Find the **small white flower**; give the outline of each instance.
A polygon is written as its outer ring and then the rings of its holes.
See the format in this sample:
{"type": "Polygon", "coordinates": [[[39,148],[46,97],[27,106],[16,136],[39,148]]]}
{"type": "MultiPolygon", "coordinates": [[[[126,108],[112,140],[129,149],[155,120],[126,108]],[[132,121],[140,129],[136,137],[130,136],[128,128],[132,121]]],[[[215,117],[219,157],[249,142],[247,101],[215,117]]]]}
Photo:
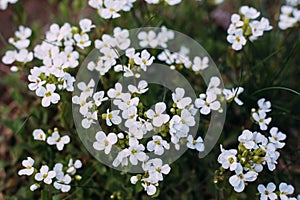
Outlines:
{"type": "Polygon", "coordinates": [[[161,136],[158,136],[156,135],[152,137],[152,140],[147,143],[147,150],[151,152],[152,152],[153,150],[156,155],[161,155],[163,154],[165,149],[169,149],[170,147],[170,146],[167,141],[163,140],[161,136]]]}
{"type": "Polygon", "coordinates": [[[142,47],[144,47],[151,46],[149,47],[154,48],[158,45],[158,41],[156,37],[156,33],[154,31],[150,30],[148,33],[144,32],[139,32],[137,36],[140,41],[139,45],[142,47]]]}
{"type": "Polygon", "coordinates": [[[176,88],[174,93],[172,93],[172,98],[174,102],[179,109],[183,109],[192,103],[192,99],[189,97],[184,97],[185,91],[183,88],[176,88]]]}
{"type": "Polygon", "coordinates": [[[166,104],[164,102],[160,102],[155,105],[155,111],[154,111],[151,109],[150,109],[146,112],[146,116],[150,119],[152,119],[152,124],[157,127],[161,127],[161,126],[169,121],[170,117],[168,114],[163,114],[164,111],[165,113],[166,108],[166,104]]]}
{"type": "Polygon", "coordinates": [[[225,169],[230,169],[230,171],[235,171],[238,166],[237,157],[236,159],[237,151],[238,150],[233,149],[227,150],[223,149],[222,145],[220,145],[221,150],[221,154],[218,157],[218,161],[222,166],[225,169]]]}
{"type": "Polygon", "coordinates": [[[260,110],[261,110],[265,112],[270,112],[271,110],[271,103],[270,101],[266,101],[265,98],[260,98],[262,99],[259,99],[257,103],[258,103],[259,109],[260,110]]]}
{"type": "Polygon", "coordinates": [[[283,148],[285,144],[284,142],[280,142],[286,139],[286,134],[283,133],[279,131],[277,127],[272,127],[270,131],[270,133],[271,137],[269,137],[269,141],[274,144],[276,148],[283,148]]]}
{"type": "Polygon", "coordinates": [[[36,91],[37,96],[43,97],[42,100],[42,105],[43,107],[47,107],[50,106],[51,103],[56,104],[60,99],[60,95],[57,93],[55,93],[56,87],[54,84],[46,84],[46,88],[42,86],[39,87],[36,91]]]}
{"type": "Polygon", "coordinates": [[[76,169],[80,169],[82,166],[82,162],[80,160],[76,160],[74,163],[72,158],[71,158],[68,163],[68,168],[66,172],[72,175],[74,175],[76,173],[76,169]]]}
{"type": "Polygon", "coordinates": [[[122,120],[121,117],[118,116],[120,112],[120,110],[112,110],[110,113],[109,109],[107,109],[106,118],[106,123],[108,126],[112,126],[113,124],[117,125],[121,123],[122,120]]]}
{"type": "Polygon", "coordinates": [[[77,33],[77,34],[74,35],[74,37],[76,44],[79,48],[84,49],[85,47],[89,47],[91,44],[91,42],[88,35],[87,34],[83,34],[81,35],[77,33]]]}
{"type": "Polygon", "coordinates": [[[106,137],[106,135],[103,131],[99,131],[98,133],[97,131],[95,138],[96,138],[96,142],[93,143],[94,150],[95,149],[100,151],[104,150],[105,154],[109,154],[111,150],[112,146],[113,145],[117,143],[118,139],[116,134],[114,133],[109,133],[106,137]]]}
{"type": "Polygon", "coordinates": [[[255,144],[255,142],[253,140],[253,133],[251,131],[247,130],[243,130],[242,134],[238,137],[238,141],[242,143],[244,146],[246,148],[250,150],[254,148],[255,144]]]}
{"type": "Polygon", "coordinates": [[[120,83],[116,83],[115,86],[115,88],[112,88],[108,90],[107,94],[110,98],[114,99],[112,98],[116,98],[121,99],[123,95],[122,90],[122,85],[120,83]]]}
{"type": "Polygon", "coordinates": [[[242,6],[240,9],[241,14],[242,14],[246,17],[250,19],[256,19],[258,16],[259,18],[260,12],[258,12],[255,8],[247,6],[242,6]]]}
{"type": "Polygon", "coordinates": [[[279,187],[280,195],[279,195],[281,200],[287,200],[289,199],[288,195],[290,195],[294,193],[294,188],[292,185],[288,185],[288,184],[283,182],[281,183],[280,183],[279,187]]]}
{"type": "Polygon", "coordinates": [[[85,33],[86,32],[90,32],[92,28],[93,28],[97,27],[91,23],[93,22],[91,20],[86,18],[87,19],[84,19],[80,20],[79,24],[81,31],[85,33]]]}
{"type": "Polygon", "coordinates": [[[98,106],[99,106],[103,103],[102,102],[107,100],[109,98],[105,97],[104,96],[104,91],[100,91],[95,93],[94,93],[93,97],[95,105],[98,106]]]}
{"type": "Polygon", "coordinates": [[[144,162],[145,161],[149,158],[148,157],[145,153],[145,151],[144,153],[145,147],[141,144],[139,144],[135,142],[132,145],[131,143],[129,149],[128,147],[129,153],[129,160],[132,165],[137,165],[138,163],[138,161],[144,162]]]}
{"type": "Polygon", "coordinates": [[[206,93],[208,94],[200,94],[199,97],[201,98],[197,98],[195,101],[195,106],[198,108],[200,108],[200,113],[204,115],[210,114],[209,113],[213,110],[215,111],[220,109],[221,105],[219,101],[217,100],[217,96],[211,92],[206,93]]]}
{"type": "Polygon", "coordinates": [[[125,2],[120,0],[104,0],[104,7],[100,11],[100,15],[105,19],[113,18],[117,18],[121,16],[118,12],[120,11],[125,4],[125,2]]]}
{"type": "Polygon", "coordinates": [[[243,35],[243,30],[241,29],[237,29],[233,32],[234,33],[227,36],[227,41],[232,44],[232,48],[237,51],[242,49],[242,48],[246,43],[247,42],[245,37],[243,35]]]}
{"type": "Polygon", "coordinates": [[[209,68],[209,58],[206,56],[202,58],[201,58],[197,56],[196,56],[193,61],[192,70],[196,72],[206,69],[208,66],[209,68]]]}
{"type": "Polygon", "coordinates": [[[150,177],[154,177],[155,180],[162,181],[163,179],[163,174],[168,175],[171,169],[169,165],[167,164],[163,164],[162,160],[158,158],[153,158],[155,159],[148,160],[143,167],[144,171],[148,171],[150,177]]]}
{"type": "Polygon", "coordinates": [[[61,175],[63,176],[55,177],[58,179],[54,182],[53,186],[58,190],[61,190],[61,192],[66,192],[70,191],[71,187],[70,185],[67,185],[71,183],[71,179],[70,175],[66,174],[67,175],[61,175]]]}
{"type": "Polygon", "coordinates": [[[276,185],[274,183],[270,182],[270,184],[269,182],[266,188],[264,185],[260,184],[258,186],[258,188],[257,188],[260,194],[260,200],[265,200],[269,199],[272,200],[276,200],[277,198],[277,196],[275,192],[274,192],[276,188],[276,185]]]}
{"type": "Polygon", "coordinates": [[[34,161],[31,157],[27,157],[27,160],[23,160],[22,162],[22,166],[25,168],[18,171],[18,175],[25,175],[29,176],[33,174],[34,170],[33,163],[34,165],[34,161]]]}
{"type": "Polygon", "coordinates": [[[52,179],[56,176],[56,172],[54,171],[49,171],[49,167],[45,165],[44,165],[40,168],[40,172],[38,172],[35,176],[35,180],[40,181],[44,181],[44,183],[49,184],[53,183],[52,182],[52,179]]]}
{"type": "Polygon", "coordinates": [[[139,82],[137,87],[133,85],[128,85],[128,90],[132,93],[142,94],[148,91],[148,85],[147,81],[143,80],[139,81],[139,82]]]}
{"type": "Polygon", "coordinates": [[[135,57],[134,60],[135,64],[138,65],[145,71],[147,70],[147,66],[150,66],[153,62],[155,58],[153,57],[155,56],[151,56],[151,55],[147,50],[143,50],[140,57],[135,57]]]}
{"type": "Polygon", "coordinates": [[[243,171],[243,167],[239,164],[234,172],[237,173],[229,178],[229,183],[233,186],[235,191],[238,192],[242,192],[244,190],[245,186],[245,182],[252,182],[256,180],[257,178],[258,173],[257,173],[253,171],[248,171],[248,172],[244,174],[243,171]]]}
{"type": "Polygon", "coordinates": [[[267,118],[266,117],[266,112],[262,111],[264,110],[259,110],[258,112],[254,112],[252,115],[253,119],[259,124],[261,130],[267,130],[267,126],[271,121],[271,117],[267,118]]]}
{"type": "Polygon", "coordinates": [[[193,139],[195,138],[191,135],[190,134],[187,138],[187,147],[190,149],[195,149],[200,152],[203,152],[204,151],[204,147],[203,140],[200,136],[196,139],[193,139]]]}
{"type": "Polygon", "coordinates": [[[227,101],[230,102],[233,100],[240,106],[244,104],[243,103],[238,97],[244,90],[244,88],[240,87],[236,87],[238,88],[232,88],[231,90],[229,89],[225,89],[223,90],[223,94],[224,94],[227,101]]]}
{"type": "Polygon", "coordinates": [[[81,124],[83,128],[87,129],[90,128],[91,125],[95,123],[95,120],[96,122],[98,118],[97,113],[97,111],[92,112],[94,113],[88,112],[85,114],[85,118],[83,119],[81,124]]]}
{"type": "Polygon", "coordinates": [[[52,135],[47,138],[47,143],[50,145],[56,145],[56,146],[59,151],[63,150],[64,146],[65,145],[69,143],[70,141],[70,137],[67,135],[66,135],[62,137],[61,137],[57,131],[56,131],[52,133],[52,135]]]}
{"type": "Polygon", "coordinates": [[[79,82],[77,85],[78,89],[83,92],[80,93],[86,94],[84,95],[87,97],[92,96],[94,87],[95,87],[95,82],[92,78],[88,84],[87,84],[84,82],[79,82]]]}
{"type": "Polygon", "coordinates": [[[35,129],[33,132],[33,134],[34,140],[38,140],[45,141],[46,139],[46,135],[42,129],[35,129]]]}

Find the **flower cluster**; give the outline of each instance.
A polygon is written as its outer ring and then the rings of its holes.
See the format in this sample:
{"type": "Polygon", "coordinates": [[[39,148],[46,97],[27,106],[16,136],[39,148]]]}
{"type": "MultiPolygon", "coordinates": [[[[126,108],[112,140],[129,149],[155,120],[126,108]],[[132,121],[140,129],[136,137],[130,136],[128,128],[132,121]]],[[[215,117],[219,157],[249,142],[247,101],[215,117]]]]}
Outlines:
{"type": "Polygon", "coordinates": [[[298,8],[299,4],[300,6],[300,1],[298,0],[286,0],[286,4],[281,7],[281,13],[279,17],[278,27],[283,30],[296,26],[297,22],[300,22],[300,11],[298,8]]]}
{"type": "Polygon", "coordinates": [[[72,180],[73,179],[78,180],[82,179],[80,175],[76,175],[76,170],[82,167],[82,162],[79,160],[73,161],[73,159],[69,159],[68,165],[65,166],[61,163],[56,163],[53,168],[52,170],[46,165],[42,165],[38,172],[38,169],[34,167],[35,161],[31,157],[27,157],[27,159],[22,161],[22,165],[24,168],[20,170],[19,169],[18,175],[23,176],[21,175],[33,176],[34,178],[37,182],[36,182],[30,186],[30,190],[33,191],[41,187],[42,184],[46,184],[48,185],[53,184],[54,188],[61,191],[62,192],[66,192],[70,191],[71,187],[70,185],[72,180]]]}
{"type": "Polygon", "coordinates": [[[294,192],[294,187],[291,185],[286,184],[288,183],[283,182],[279,184],[279,191],[276,191],[276,186],[272,181],[265,186],[263,184],[259,184],[257,188],[260,195],[260,200],[268,200],[266,199],[274,200],[278,199],[283,200],[295,200],[299,199],[299,195],[298,194],[298,198],[292,196],[294,192]]]}
{"type": "Polygon", "coordinates": [[[271,27],[268,19],[263,17],[259,20],[254,20],[256,19],[260,16],[260,12],[259,12],[254,8],[246,6],[242,6],[240,9],[240,14],[233,14],[231,17],[231,23],[227,31],[228,35],[227,37],[227,41],[231,44],[232,44],[232,48],[237,51],[242,49],[243,46],[246,45],[248,38],[251,42],[255,40],[263,35],[264,31],[269,31],[273,28],[271,27]]]}
{"type": "Polygon", "coordinates": [[[33,138],[34,140],[45,141],[50,145],[56,145],[57,149],[60,151],[62,151],[65,145],[69,143],[70,143],[70,138],[68,135],[62,136],[59,133],[58,129],[56,128],[54,128],[54,131],[48,130],[47,134],[41,129],[35,129],[32,134],[33,134],[33,138]]]}
{"type": "Polygon", "coordinates": [[[8,6],[8,3],[13,4],[14,4],[19,0],[0,0],[0,10],[6,10],[8,6]]]}
{"type": "Polygon", "coordinates": [[[74,91],[73,83],[75,82],[75,78],[71,74],[71,70],[79,65],[79,52],[75,48],[83,49],[90,46],[91,42],[87,33],[91,31],[91,29],[95,27],[89,19],[82,19],[79,23],[80,31],[78,27],[72,26],[68,23],[66,23],[61,27],[56,24],[52,24],[46,34],[46,40],[41,43],[43,44],[37,45],[34,49],[34,56],[44,64],[41,66],[36,66],[30,70],[28,78],[30,82],[28,86],[31,91],[35,91],[36,95],[42,98],[42,106],[47,107],[60,101],[60,96],[57,91],[66,90],[70,92],[74,91]]]}
{"type": "Polygon", "coordinates": [[[2,62],[7,65],[14,64],[16,64],[11,67],[11,71],[17,71],[21,70],[17,67],[20,65],[24,65],[29,62],[33,61],[33,53],[27,50],[30,44],[30,39],[29,39],[32,33],[32,29],[23,26],[19,26],[19,30],[15,32],[15,37],[13,38],[9,38],[8,41],[11,44],[17,49],[13,50],[10,50],[6,51],[6,52],[2,59],[2,62]]]}
{"type": "MultiPolygon", "coordinates": [[[[221,153],[218,158],[218,162],[222,165],[219,171],[216,171],[215,178],[215,184],[224,179],[224,172],[226,172],[226,176],[230,176],[229,182],[236,192],[242,192],[244,189],[247,182],[252,182],[256,180],[259,172],[263,171],[263,166],[266,165],[271,172],[276,168],[277,161],[280,155],[280,153],[276,150],[283,148],[285,144],[283,141],[286,139],[286,135],[279,131],[277,127],[272,127],[269,131],[268,137],[257,131],[243,130],[242,134],[238,138],[239,144],[238,149],[234,149],[226,150],[221,146],[221,153]],[[232,176],[232,171],[234,173],[232,176]]],[[[257,112],[253,109],[252,115],[254,119],[259,124],[261,132],[267,130],[267,125],[271,120],[271,118],[265,119],[266,113],[267,112],[271,111],[271,104],[269,101],[265,101],[265,99],[259,99],[258,104],[259,108],[257,112]]]]}
{"type": "MultiPolygon", "coordinates": [[[[121,16],[120,12],[123,11],[127,12],[131,10],[133,6],[133,2],[134,3],[137,1],[135,0],[89,0],[88,4],[93,8],[97,9],[98,14],[103,18],[106,19],[117,18],[121,16]]],[[[166,3],[171,6],[181,3],[181,0],[165,0],[166,3]]],[[[145,0],[146,3],[151,4],[157,4],[161,1],[157,0],[145,0]]]]}

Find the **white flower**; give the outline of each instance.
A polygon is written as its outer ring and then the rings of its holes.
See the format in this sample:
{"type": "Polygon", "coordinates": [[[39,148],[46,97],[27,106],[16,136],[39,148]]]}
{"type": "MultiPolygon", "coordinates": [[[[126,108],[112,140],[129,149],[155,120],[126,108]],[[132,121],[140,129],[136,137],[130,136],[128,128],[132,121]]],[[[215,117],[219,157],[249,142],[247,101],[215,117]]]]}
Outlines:
{"type": "Polygon", "coordinates": [[[163,164],[162,160],[158,158],[155,158],[148,161],[147,161],[143,167],[144,171],[148,171],[149,175],[155,179],[155,180],[162,181],[163,179],[163,174],[168,175],[171,169],[169,165],[167,164],[163,164]]]}
{"type": "Polygon", "coordinates": [[[227,36],[227,41],[232,44],[232,48],[237,51],[242,49],[242,48],[246,43],[246,39],[243,35],[243,30],[241,29],[237,29],[233,32],[234,33],[227,36]]]}
{"type": "Polygon", "coordinates": [[[200,57],[196,56],[193,61],[192,70],[196,72],[206,69],[208,66],[209,68],[209,58],[206,56],[201,59],[200,57]]]}
{"type": "Polygon", "coordinates": [[[221,82],[220,78],[219,78],[215,76],[214,76],[210,79],[207,89],[207,93],[209,92],[214,94],[216,95],[221,94],[221,89],[219,88],[221,83],[221,82]]]}
{"type": "Polygon", "coordinates": [[[55,93],[56,87],[54,84],[46,84],[46,88],[42,86],[39,87],[36,91],[37,96],[43,97],[42,100],[42,105],[43,107],[47,107],[50,106],[51,103],[56,104],[60,99],[60,95],[57,93],[55,93]]]}
{"type": "Polygon", "coordinates": [[[175,55],[177,54],[173,54],[167,49],[166,49],[160,53],[157,58],[161,61],[163,61],[170,65],[173,64],[177,56],[175,55]]]}
{"type": "Polygon", "coordinates": [[[76,160],[74,163],[72,158],[71,158],[68,163],[68,168],[66,172],[72,175],[74,175],[76,173],[76,169],[80,169],[82,166],[82,162],[80,160],[76,160]]]}
{"type": "Polygon", "coordinates": [[[275,192],[274,192],[276,188],[276,185],[274,183],[270,182],[270,184],[269,182],[266,188],[264,185],[260,184],[258,186],[258,188],[257,188],[260,194],[260,200],[265,200],[269,199],[272,200],[276,200],[277,198],[277,196],[275,192]]]}
{"type": "Polygon", "coordinates": [[[201,114],[206,115],[210,113],[212,109],[213,110],[215,111],[219,109],[220,109],[221,105],[219,101],[217,100],[217,96],[214,94],[210,92],[206,93],[208,94],[200,94],[199,97],[201,98],[197,98],[195,101],[195,106],[198,108],[200,108],[200,112],[201,114]]]}
{"type": "MultiPolygon", "coordinates": [[[[154,185],[149,182],[145,181],[145,183],[142,183],[142,185],[144,189],[147,193],[149,196],[154,195],[156,193],[157,189],[154,185]]],[[[148,1],[150,0],[146,0],[144,1],[148,1]]]]}
{"type": "Polygon", "coordinates": [[[17,2],[19,0],[1,0],[0,3],[0,10],[6,10],[8,5],[8,3],[9,3],[13,4],[17,2]]]}
{"type": "Polygon", "coordinates": [[[150,109],[146,112],[146,116],[150,119],[152,119],[152,124],[157,127],[161,127],[161,126],[169,121],[170,117],[168,114],[163,114],[164,111],[165,113],[166,108],[166,104],[164,102],[160,102],[156,104],[155,105],[155,111],[154,111],[151,109],[150,109]]]}
{"type": "Polygon", "coordinates": [[[22,166],[25,168],[18,171],[18,175],[25,175],[29,176],[33,174],[34,170],[33,163],[34,165],[34,161],[31,157],[27,157],[27,160],[23,160],[22,162],[22,166]]]}
{"type": "Polygon", "coordinates": [[[105,19],[113,18],[117,18],[121,16],[118,12],[121,10],[125,3],[123,2],[125,1],[117,0],[104,0],[104,7],[100,11],[100,15],[105,19]]]}
{"type": "Polygon", "coordinates": [[[46,135],[42,129],[35,129],[33,132],[33,134],[34,140],[38,140],[45,141],[46,139],[46,135]]]}
{"type": "Polygon", "coordinates": [[[141,144],[137,144],[139,143],[134,142],[134,144],[130,144],[130,147],[128,148],[129,152],[129,160],[132,165],[137,165],[138,163],[138,161],[144,162],[145,161],[149,158],[148,157],[145,153],[145,151],[144,153],[145,147],[141,144]]]}
{"type": "Polygon", "coordinates": [[[79,82],[77,85],[78,89],[82,91],[81,94],[83,94],[87,97],[92,96],[94,87],[95,87],[95,82],[92,78],[88,84],[87,84],[84,82],[79,82]]]}
{"type": "Polygon", "coordinates": [[[229,183],[233,186],[235,191],[238,192],[242,192],[244,190],[245,186],[245,182],[252,182],[256,180],[257,178],[258,173],[257,173],[253,171],[248,171],[248,172],[244,174],[243,171],[243,167],[239,164],[235,170],[235,173],[237,173],[229,178],[229,183]]]}
{"type": "Polygon", "coordinates": [[[233,14],[231,17],[231,24],[236,28],[242,27],[244,24],[243,20],[242,22],[241,19],[240,15],[236,14],[233,14]]]}
{"type": "Polygon", "coordinates": [[[204,147],[203,140],[200,136],[196,139],[193,139],[195,138],[191,135],[190,134],[187,138],[187,147],[191,149],[195,149],[200,152],[203,152],[204,151],[204,147]]]}
{"type": "Polygon", "coordinates": [[[115,159],[112,164],[114,167],[118,167],[121,163],[121,166],[127,166],[128,164],[128,158],[130,154],[129,150],[127,149],[122,149],[124,150],[120,151],[115,159]]]}
{"type": "Polygon", "coordinates": [[[120,48],[121,50],[125,50],[125,49],[127,50],[130,45],[129,32],[127,29],[123,29],[123,31],[120,27],[116,27],[113,32],[114,32],[114,36],[116,40],[116,46],[120,48]]]}
{"type": "Polygon", "coordinates": [[[86,19],[81,19],[79,23],[79,24],[81,31],[85,33],[86,32],[90,32],[92,28],[93,28],[97,27],[91,23],[93,22],[89,19],[85,18],[86,19]]]}
{"type": "Polygon", "coordinates": [[[267,130],[267,126],[271,121],[271,117],[267,118],[266,117],[266,112],[262,111],[264,110],[259,110],[258,112],[254,112],[252,115],[253,119],[259,124],[261,130],[267,130]]]}
{"type": "Polygon", "coordinates": [[[147,66],[150,66],[153,62],[155,58],[153,57],[155,56],[151,56],[151,55],[147,50],[143,50],[141,53],[141,57],[135,57],[134,60],[135,64],[138,65],[145,71],[147,70],[147,66]]]}
{"type": "Polygon", "coordinates": [[[49,171],[49,167],[45,165],[44,165],[40,168],[40,172],[38,172],[35,176],[35,180],[40,181],[44,181],[44,183],[49,184],[53,183],[52,182],[52,179],[56,176],[56,172],[54,171],[49,171]]]}
{"type": "Polygon", "coordinates": [[[163,140],[161,136],[158,136],[156,135],[152,137],[152,140],[147,143],[147,150],[151,152],[154,151],[155,154],[158,155],[162,155],[164,153],[164,149],[169,149],[170,147],[170,146],[167,141],[163,140]]]}
{"type": "Polygon", "coordinates": [[[144,32],[139,32],[137,36],[140,41],[139,45],[142,47],[144,47],[151,46],[149,47],[154,48],[158,45],[158,41],[156,37],[156,33],[154,31],[150,30],[148,33],[144,32]]]}
{"type": "Polygon", "coordinates": [[[184,97],[185,91],[183,88],[176,88],[175,91],[175,93],[172,93],[172,98],[174,102],[179,109],[183,109],[192,103],[192,99],[189,97],[184,97]]]}
{"type": "Polygon", "coordinates": [[[271,137],[269,137],[269,141],[274,144],[276,148],[283,148],[285,144],[284,142],[280,142],[286,139],[286,134],[283,133],[279,131],[277,127],[272,127],[270,131],[270,133],[271,137]]]}
{"type": "Polygon", "coordinates": [[[87,129],[90,128],[91,125],[96,122],[98,118],[97,113],[97,111],[92,112],[94,113],[88,112],[85,114],[85,118],[83,119],[81,124],[83,128],[87,129]]]}
{"type": "Polygon", "coordinates": [[[260,110],[261,110],[265,112],[270,112],[271,110],[271,103],[270,101],[266,101],[265,98],[260,98],[262,99],[259,99],[257,103],[258,103],[259,109],[260,110]]]}
{"type": "Polygon", "coordinates": [[[115,88],[112,88],[108,90],[107,94],[110,98],[114,99],[112,98],[116,98],[121,99],[123,95],[122,90],[122,85],[120,83],[116,83],[115,86],[115,88]]]}
{"type": "Polygon", "coordinates": [[[81,35],[77,33],[77,34],[74,35],[74,37],[76,44],[79,48],[84,49],[85,47],[89,47],[91,45],[91,41],[89,40],[89,36],[87,34],[83,34],[81,35]]]}
{"type": "Polygon", "coordinates": [[[246,17],[250,19],[256,19],[258,16],[259,18],[260,12],[258,12],[255,8],[247,6],[242,6],[240,9],[241,14],[242,14],[246,17]]]}
{"type": "Polygon", "coordinates": [[[280,183],[279,187],[280,195],[279,195],[281,200],[287,200],[290,198],[286,195],[290,195],[294,193],[294,188],[292,185],[288,185],[288,184],[283,182],[281,183],[280,183]]]}
{"type": "Polygon", "coordinates": [[[278,27],[283,30],[285,30],[292,27],[297,23],[297,19],[293,17],[291,17],[287,15],[281,14],[279,18],[279,20],[278,27]]]}
{"type": "Polygon", "coordinates": [[[106,135],[103,131],[99,131],[98,133],[97,131],[95,138],[96,138],[96,142],[93,143],[94,150],[95,149],[100,151],[104,150],[105,154],[109,154],[111,150],[112,146],[113,145],[117,143],[118,139],[116,134],[114,133],[109,133],[106,137],[106,135]]]}
{"type": "Polygon", "coordinates": [[[105,97],[104,96],[104,91],[100,91],[95,93],[94,93],[93,97],[95,105],[98,106],[99,106],[103,103],[102,102],[107,100],[109,98],[105,97]]]}
{"type": "Polygon", "coordinates": [[[233,100],[240,106],[244,104],[243,103],[238,97],[244,90],[244,88],[240,87],[236,87],[238,88],[232,88],[231,90],[229,89],[225,89],[223,90],[223,94],[224,94],[227,101],[230,102],[233,100]]]}
{"type": "Polygon", "coordinates": [[[147,92],[148,90],[148,85],[147,81],[143,80],[139,81],[139,82],[137,87],[133,85],[128,85],[128,90],[132,93],[142,94],[147,92]]]}
{"type": "Polygon", "coordinates": [[[47,143],[50,145],[56,145],[56,146],[59,151],[63,150],[64,146],[65,145],[69,143],[70,141],[70,137],[67,135],[66,135],[62,137],[61,137],[57,131],[56,131],[52,133],[52,135],[47,138],[47,143]]]}
{"type": "Polygon", "coordinates": [[[253,140],[253,133],[251,131],[247,130],[243,130],[242,134],[238,137],[238,141],[242,143],[244,146],[246,148],[250,150],[254,148],[255,144],[255,142],[253,140]]]}
{"type": "Polygon", "coordinates": [[[121,123],[122,120],[121,117],[118,116],[120,112],[120,110],[112,110],[110,113],[109,109],[107,109],[106,118],[106,123],[108,126],[112,126],[113,124],[117,125],[121,123]]]}
{"type": "Polygon", "coordinates": [[[71,183],[71,179],[70,175],[66,174],[67,175],[62,175],[55,178],[57,178],[57,182],[56,180],[53,185],[57,190],[61,190],[63,192],[68,192],[71,188],[71,186],[69,185],[67,185],[71,183]]]}
{"type": "Polygon", "coordinates": [[[237,157],[236,159],[237,150],[233,149],[227,150],[223,149],[222,145],[220,145],[221,150],[221,154],[218,157],[218,161],[222,166],[225,169],[230,169],[230,171],[235,171],[238,166],[237,157]]]}

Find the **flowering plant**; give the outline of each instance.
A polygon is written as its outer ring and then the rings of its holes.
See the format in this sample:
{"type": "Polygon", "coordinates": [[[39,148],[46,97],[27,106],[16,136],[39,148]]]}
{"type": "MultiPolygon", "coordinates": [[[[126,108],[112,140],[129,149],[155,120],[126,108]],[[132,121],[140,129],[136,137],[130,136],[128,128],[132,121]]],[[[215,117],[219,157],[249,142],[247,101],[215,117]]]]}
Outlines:
{"type": "Polygon", "coordinates": [[[1,108],[0,129],[4,134],[0,136],[1,174],[0,200],[3,195],[18,199],[89,199],[93,198],[114,199],[140,199],[153,198],[174,199],[299,199],[299,165],[298,136],[299,90],[297,66],[300,62],[297,53],[299,49],[299,0],[271,3],[266,1],[260,4],[248,1],[241,5],[235,1],[129,0],[114,0],[62,1],[52,0],[44,1],[39,5],[20,0],[0,0],[0,17],[13,16],[6,22],[7,28],[12,20],[14,28],[1,31],[1,39],[4,43],[1,61],[0,88],[4,92],[0,96],[1,108]],[[35,12],[34,4],[39,10],[44,6],[53,12],[35,12]]]}

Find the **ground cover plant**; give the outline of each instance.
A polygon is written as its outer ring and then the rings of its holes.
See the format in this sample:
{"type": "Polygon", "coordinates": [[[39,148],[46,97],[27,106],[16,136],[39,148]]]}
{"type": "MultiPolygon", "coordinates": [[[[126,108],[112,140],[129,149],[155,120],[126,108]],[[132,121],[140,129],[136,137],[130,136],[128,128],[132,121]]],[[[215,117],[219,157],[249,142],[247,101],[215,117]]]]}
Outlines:
{"type": "Polygon", "coordinates": [[[300,37],[299,31],[300,15],[300,0],[288,0],[241,1],[233,0],[86,0],[41,1],[31,0],[0,0],[1,43],[0,86],[0,156],[0,199],[213,199],[300,199],[299,190],[300,167],[299,112],[300,88],[298,82],[300,75],[299,67],[300,37]]]}

